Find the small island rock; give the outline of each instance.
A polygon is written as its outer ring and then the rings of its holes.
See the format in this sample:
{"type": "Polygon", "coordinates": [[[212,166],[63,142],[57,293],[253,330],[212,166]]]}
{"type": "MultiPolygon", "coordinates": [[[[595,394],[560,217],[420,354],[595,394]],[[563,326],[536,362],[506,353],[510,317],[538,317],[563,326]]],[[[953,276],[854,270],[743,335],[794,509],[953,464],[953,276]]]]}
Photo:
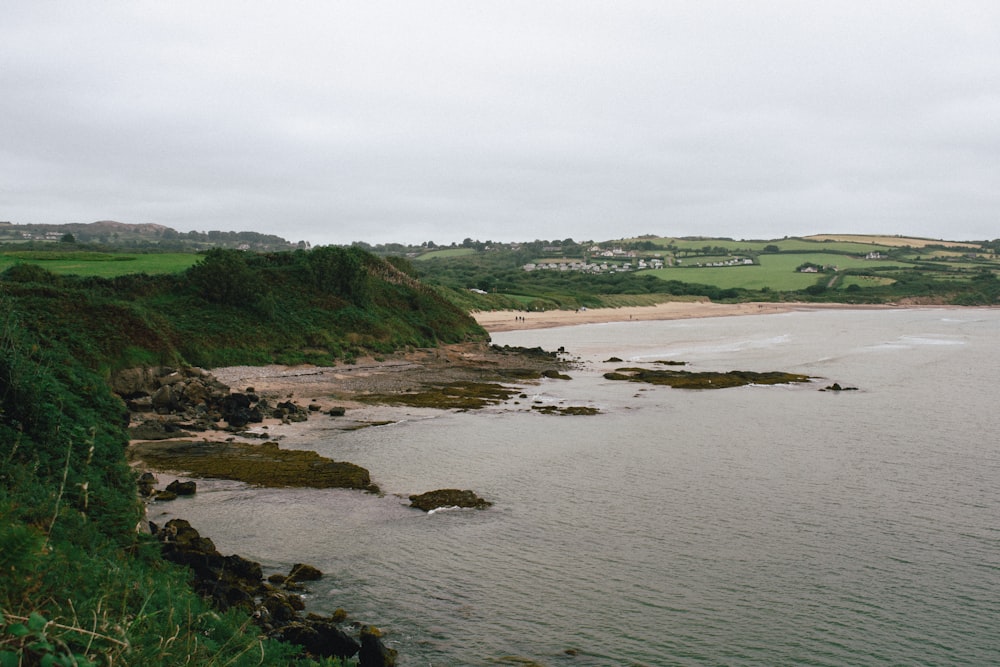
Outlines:
{"type": "Polygon", "coordinates": [[[446,489],[437,490],[410,496],[411,506],[427,512],[444,507],[454,507],[484,509],[490,507],[492,503],[480,497],[470,490],[446,489]]]}

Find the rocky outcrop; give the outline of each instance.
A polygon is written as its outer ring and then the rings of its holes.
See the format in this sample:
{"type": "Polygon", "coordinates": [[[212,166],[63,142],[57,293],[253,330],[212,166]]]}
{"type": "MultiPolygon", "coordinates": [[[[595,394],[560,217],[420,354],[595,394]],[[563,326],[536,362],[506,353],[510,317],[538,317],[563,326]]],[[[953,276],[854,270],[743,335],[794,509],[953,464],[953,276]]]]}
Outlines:
{"type": "Polygon", "coordinates": [[[340,626],[347,618],[342,609],[329,616],[302,613],[305,607],[302,597],[288,588],[285,583],[316,580],[324,575],[315,567],[297,563],[287,576],[273,575],[265,581],[261,565],[237,555],[223,556],[210,539],[203,537],[185,520],[173,519],[160,529],[151,523],[151,530],[160,541],[164,559],[190,568],[193,576],[193,587],[221,610],[243,609],[267,635],[301,646],[311,656],[323,658],[348,658],[358,655],[360,665],[367,667],[393,667],[397,653],[383,644],[380,630],[366,625],[361,625],[358,638],[353,637],[340,626]]]}
{"type": "Polygon", "coordinates": [[[647,383],[683,389],[718,389],[752,385],[772,385],[810,382],[813,378],[800,374],[774,371],[760,372],[735,370],[726,372],[697,372],[666,370],[655,370],[632,367],[628,368],[619,368],[614,372],[604,373],[604,379],[647,383]]]}
{"type": "Polygon", "coordinates": [[[246,392],[231,392],[230,388],[205,371],[195,368],[144,367],[121,370],[114,374],[110,381],[111,389],[124,399],[134,419],[130,434],[132,440],[154,440],[190,436],[186,431],[201,431],[217,429],[222,423],[226,429],[238,431],[267,418],[277,418],[286,423],[307,420],[310,410],[290,401],[285,401],[272,405],[248,388],[246,392]]]}
{"type": "Polygon", "coordinates": [[[397,652],[384,646],[381,640],[382,634],[380,630],[373,626],[362,626],[360,633],[361,646],[359,653],[359,667],[394,667],[396,663],[397,652]]]}
{"type": "Polygon", "coordinates": [[[471,490],[445,489],[441,489],[409,496],[411,506],[427,512],[444,507],[453,507],[483,509],[490,507],[492,503],[480,497],[471,490]]]}
{"type": "Polygon", "coordinates": [[[311,450],[281,449],[277,442],[252,443],[240,442],[202,442],[186,440],[172,440],[160,442],[133,444],[129,449],[129,458],[134,463],[162,470],[182,470],[193,477],[238,480],[249,484],[270,487],[350,488],[379,493],[378,485],[372,483],[369,470],[351,463],[328,459],[311,450]]]}

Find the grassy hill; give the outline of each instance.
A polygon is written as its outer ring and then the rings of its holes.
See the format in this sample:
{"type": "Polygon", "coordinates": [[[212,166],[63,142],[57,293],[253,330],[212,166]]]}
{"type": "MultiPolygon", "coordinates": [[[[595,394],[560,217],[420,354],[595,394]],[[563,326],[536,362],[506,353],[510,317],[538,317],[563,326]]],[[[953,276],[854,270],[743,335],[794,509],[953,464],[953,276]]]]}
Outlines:
{"type": "Polygon", "coordinates": [[[485,339],[487,334],[465,313],[406,274],[406,264],[387,261],[356,249],[321,248],[310,251],[258,254],[213,249],[184,271],[110,277],[59,275],[41,268],[45,261],[17,263],[0,275],[0,630],[0,664],[105,665],[305,665],[328,664],[302,656],[299,649],[263,637],[244,615],[213,609],[187,586],[187,572],[164,562],[153,539],[135,531],[142,514],[134,474],[125,461],[127,414],[123,403],[106,384],[112,370],[142,364],[190,364],[206,366],[284,362],[344,363],[363,353],[382,354],[402,347],[485,339]]]}

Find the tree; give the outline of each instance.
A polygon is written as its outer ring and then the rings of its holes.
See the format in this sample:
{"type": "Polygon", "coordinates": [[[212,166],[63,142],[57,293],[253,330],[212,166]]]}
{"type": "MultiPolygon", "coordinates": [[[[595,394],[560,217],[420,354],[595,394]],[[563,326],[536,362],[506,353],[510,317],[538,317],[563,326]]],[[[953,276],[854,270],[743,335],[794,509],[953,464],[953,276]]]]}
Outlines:
{"type": "Polygon", "coordinates": [[[362,303],[368,296],[368,275],[362,259],[367,253],[358,247],[346,248],[335,246],[324,246],[313,249],[306,257],[313,284],[320,291],[339,296],[356,304],[362,303]]]}
{"type": "Polygon", "coordinates": [[[214,303],[233,306],[248,306],[256,302],[265,290],[259,275],[247,265],[243,252],[229,249],[214,248],[206,252],[205,257],[202,261],[188,269],[187,276],[202,297],[214,303]]]}
{"type": "Polygon", "coordinates": [[[77,242],[73,234],[66,232],[60,239],[60,243],[68,243],[72,244],[77,242]]]}

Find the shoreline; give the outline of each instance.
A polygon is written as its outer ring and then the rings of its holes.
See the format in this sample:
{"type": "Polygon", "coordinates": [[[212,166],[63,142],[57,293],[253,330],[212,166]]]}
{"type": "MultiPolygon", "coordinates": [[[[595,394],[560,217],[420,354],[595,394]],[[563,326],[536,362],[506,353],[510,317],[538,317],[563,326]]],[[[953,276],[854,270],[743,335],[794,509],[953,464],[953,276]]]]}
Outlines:
{"type": "Polygon", "coordinates": [[[861,310],[910,308],[915,307],[948,307],[928,304],[914,305],[890,304],[863,304],[786,302],[750,302],[731,304],[724,304],[701,300],[666,302],[652,306],[636,306],[614,307],[573,310],[555,310],[535,312],[506,310],[502,311],[477,311],[470,313],[482,327],[491,333],[612,322],[667,320],[748,315],[774,314],[800,311],[857,309],[861,310]]]}

